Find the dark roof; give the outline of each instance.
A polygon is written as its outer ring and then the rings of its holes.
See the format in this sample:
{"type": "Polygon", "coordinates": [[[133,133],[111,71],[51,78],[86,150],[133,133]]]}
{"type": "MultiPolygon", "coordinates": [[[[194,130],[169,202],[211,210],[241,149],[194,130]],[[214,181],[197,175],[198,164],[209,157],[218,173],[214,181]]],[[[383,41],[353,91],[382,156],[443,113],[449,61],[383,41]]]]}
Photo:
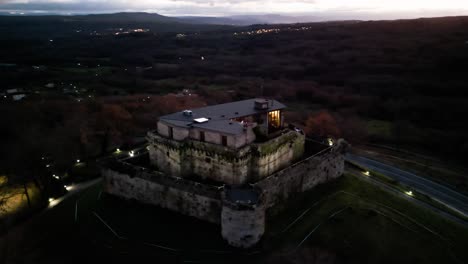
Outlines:
{"type": "Polygon", "coordinates": [[[263,99],[250,99],[246,100],[209,106],[195,109],[191,109],[192,115],[185,115],[183,111],[170,114],[160,117],[160,120],[175,126],[182,127],[195,127],[230,134],[237,134],[242,133],[243,129],[242,125],[236,122],[229,121],[234,118],[249,116],[261,113],[263,113],[286,108],[285,105],[275,100],[268,100],[269,105],[267,109],[255,109],[255,100],[265,100],[263,99]],[[210,120],[203,123],[195,123],[193,120],[198,118],[206,118],[210,120]]]}

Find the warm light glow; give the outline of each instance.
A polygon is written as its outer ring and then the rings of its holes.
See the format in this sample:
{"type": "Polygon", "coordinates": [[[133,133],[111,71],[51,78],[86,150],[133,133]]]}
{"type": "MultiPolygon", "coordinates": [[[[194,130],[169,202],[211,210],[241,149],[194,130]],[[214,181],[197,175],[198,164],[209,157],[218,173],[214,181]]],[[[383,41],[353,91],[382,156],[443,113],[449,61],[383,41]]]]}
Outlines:
{"type": "Polygon", "coordinates": [[[334,144],[334,143],[333,139],[329,138],[328,139],[328,144],[329,146],[333,146],[334,144]]]}
{"type": "Polygon", "coordinates": [[[280,117],[280,111],[278,110],[274,111],[272,111],[268,113],[268,123],[270,127],[279,128],[281,126],[280,117]]]}
{"type": "Polygon", "coordinates": [[[77,159],[76,162],[79,163],[80,163],[80,159],[77,159]]]}
{"type": "Polygon", "coordinates": [[[67,191],[71,191],[73,188],[73,186],[64,185],[64,187],[67,191]]]}
{"type": "Polygon", "coordinates": [[[51,208],[57,205],[61,200],[60,199],[56,199],[50,198],[48,199],[49,203],[48,207],[51,208]]]}
{"type": "Polygon", "coordinates": [[[118,147],[116,150],[116,153],[121,153],[121,151],[118,147]]]}
{"type": "Polygon", "coordinates": [[[365,174],[363,175],[370,176],[370,172],[368,171],[366,171],[362,173],[365,174]]]}
{"type": "Polygon", "coordinates": [[[408,191],[404,193],[408,194],[406,195],[413,196],[413,192],[412,191],[408,191]]]}
{"type": "Polygon", "coordinates": [[[129,152],[129,156],[132,157],[134,156],[134,151],[133,150],[129,152]]]}

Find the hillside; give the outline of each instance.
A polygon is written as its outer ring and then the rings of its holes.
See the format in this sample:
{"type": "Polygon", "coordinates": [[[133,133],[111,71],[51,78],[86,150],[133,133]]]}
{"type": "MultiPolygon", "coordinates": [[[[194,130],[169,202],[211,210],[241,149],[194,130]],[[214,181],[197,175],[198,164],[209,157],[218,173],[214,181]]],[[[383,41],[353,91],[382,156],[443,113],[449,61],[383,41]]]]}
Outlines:
{"type": "MultiPolygon", "coordinates": [[[[26,130],[16,120],[29,120],[38,126],[37,133],[61,128],[63,122],[85,107],[90,107],[80,118],[85,119],[100,109],[91,105],[94,101],[117,97],[110,103],[128,115],[124,126],[110,128],[117,130],[108,144],[115,144],[136,133],[143,134],[154,126],[154,120],[160,114],[174,110],[170,104],[163,106],[137,100],[139,96],[156,95],[164,96],[188,89],[199,96],[194,101],[213,104],[258,96],[273,97],[289,105],[287,119],[313,133],[315,124],[324,119],[328,122],[323,136],[344,137],[355,144],[377,144],[429,153],[464,165],[463,159],[468,153],[467,98],[468,68],[468,17],[456,17],[387,21],[356,21],[235,27],[158,22],[133,22],[127,13],[120,22],[102,22],[62,21],[55,27],[50,27],[58,17],[4,17],[0,18],[2,47],[0,54],[1,73],[0,86],[4,89],[23,89],[32,94],[24,104],[3,104],[1,111],[11,113],[4,125],[4,145],[13,148],[26,130]],[[56,106],[56,119],[48,120],[49,104],[56,106]],[[69,104],[85,97],[88,104],[69,104]],[[60,105],[67,105],[67,111],[60,110],[60,105]],[[132,31],[139,28],[150,31],[132,31]],[[72,92],[70,86],[79,88],[72,92]],[[44,19],[42,23],[32,21],[44,19]]],[[[120,15],[82,17],[78,19],[112,21],[120,15]]],[[[467,185],[466,179],[453,184],[467,185]]],[[[154,16],[161,21],[167,18],[154,16]]]]}
{"type": "Polygon", "coordinates": [[[97,31],[104,31],[117,28],[139,28],[148,29],[152,32],[156,33],[171,32],[186,32],[216,30],[227,27],[219,25],[213,21],[210,23],[206,23],[202,20],[162,16],[154,13],[116,13],[112,14],[81,15],[65,16],[56,15],[36,16],[0,16],[0,30],[2,37],[10,39],[16,37],[24,38],[39,37],[46,35],[50,37],[60,36],[67,37],[77,32],[90,33],[97,31]]]}

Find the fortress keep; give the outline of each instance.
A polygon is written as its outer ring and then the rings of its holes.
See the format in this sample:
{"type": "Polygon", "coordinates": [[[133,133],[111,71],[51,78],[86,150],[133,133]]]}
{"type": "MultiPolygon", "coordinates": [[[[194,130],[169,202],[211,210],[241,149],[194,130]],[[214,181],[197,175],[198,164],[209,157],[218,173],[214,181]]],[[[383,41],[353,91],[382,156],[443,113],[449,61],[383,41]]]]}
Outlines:
{"type": "Polygon", "coordinates": [[[302,132],[292,126],[285,127],[283,111],[286,106],[276,100],[256,99],[240,101],[179,112],[160,117],[156,131],[147,132],[149,166],[143,166],[132,159],[116,159],[107,161],[102,170],[105,191],[111,194],[156,205],[221,225],[221,235],[231,246],[248,248],[259,242],[265,230],[265,221],[269,209],[282,202],[292,195],[304,192],[319,184],[338,177],[343,173],[346,143],[342,140],[331,146],[317,143],[307,140],[302,132]]]}

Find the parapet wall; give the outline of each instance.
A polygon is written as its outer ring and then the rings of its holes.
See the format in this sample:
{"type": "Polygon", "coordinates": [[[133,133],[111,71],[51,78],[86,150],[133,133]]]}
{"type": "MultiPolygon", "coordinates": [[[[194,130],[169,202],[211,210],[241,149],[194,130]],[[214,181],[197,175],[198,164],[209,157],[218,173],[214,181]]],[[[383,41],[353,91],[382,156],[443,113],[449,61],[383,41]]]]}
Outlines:
{"type": "Polygon", "coordinates": [[[290,196],[310,190],[317,185],[338,177],[342,175],[344,171],[344,156],[340,148],[341,147],[332,147],[324,150],[320,153],[292,165],[254,184],[257,187],[263,190],[266,208],[269,208],[286,200],[290,196]]]}
{"type": "Polygon", "coordinates": [[[220,192],[218,188],[196,183],[179,178],[169,177],[159,173],[135,172],[133,176],[131,171],[124,172],[109,168],[104,168],[102,171],[104,191],[111,194],[129,199],[134,199],[145,203],[157,205],[177,212],[210,222],[220,224],[221,207],[220,192]]]}

